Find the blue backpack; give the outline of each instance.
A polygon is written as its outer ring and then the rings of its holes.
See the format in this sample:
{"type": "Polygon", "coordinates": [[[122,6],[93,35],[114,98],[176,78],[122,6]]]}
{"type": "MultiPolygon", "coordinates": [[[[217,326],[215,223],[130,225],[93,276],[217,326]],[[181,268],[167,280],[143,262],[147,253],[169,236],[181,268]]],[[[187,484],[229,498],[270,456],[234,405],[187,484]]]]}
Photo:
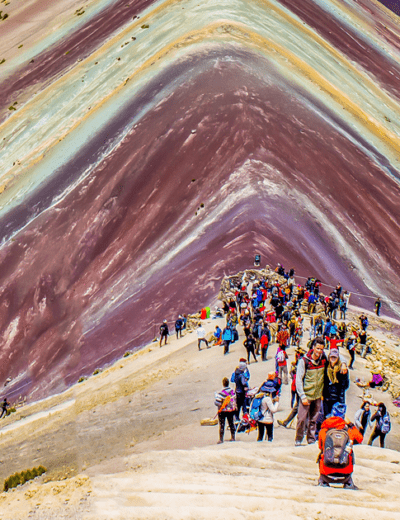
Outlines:
{"type": "Polygon", "coordinates": [[[261,411],[261,402],[265,395],[264,393],[259,393],[254,397],[251,403],[249,414],[251,419],[258,421],[262,420],[264,416],[261,411]]]}

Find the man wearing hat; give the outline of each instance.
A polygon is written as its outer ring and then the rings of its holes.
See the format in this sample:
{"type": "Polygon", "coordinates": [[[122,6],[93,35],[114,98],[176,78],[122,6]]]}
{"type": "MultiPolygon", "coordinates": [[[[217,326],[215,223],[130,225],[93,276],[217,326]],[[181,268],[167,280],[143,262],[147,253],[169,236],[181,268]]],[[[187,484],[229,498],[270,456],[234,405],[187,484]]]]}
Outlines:
{"type": "Polygon", "coordinates": [[[164,320],[160,327],[160,348],[162,345],[162,341],[164,337],[165,342],[165,346],[167,343],[167,339],[169,334],[168,323],[167,325],[167,320],[164,320]]]}
{"type": "Polygon", "coordinates": [[[345,419],[346,405],[338,403],[333,406],[331,415],[322,423],[318,441],[319,442],[320,454],[318,458],[320,475],[318,483],[318,486],[329,487],[331,483],[342,484],[345,489],[357,489],[352,479],[354,459],[352,445],[362,443],[363,437],[355,425],[345,419]]]}

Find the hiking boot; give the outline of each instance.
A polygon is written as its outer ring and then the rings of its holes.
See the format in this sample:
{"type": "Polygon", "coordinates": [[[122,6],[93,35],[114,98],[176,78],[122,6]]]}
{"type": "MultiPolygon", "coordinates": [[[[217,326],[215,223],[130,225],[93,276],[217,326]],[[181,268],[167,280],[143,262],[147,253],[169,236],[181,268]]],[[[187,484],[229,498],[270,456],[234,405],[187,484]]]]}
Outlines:
{"type": "Polygon", "coordinates": [[[330,487],[330,485],[326,482],[320,481],[319,480],[317,485],[321,487],[330,487]]]}
{"type": "Polygon", "coordinates": [[[221,440],[220,440],[217,442],[217,444],[221,444],[225,441],[221,440]]]}
{"type": "Polygon", "coordinates": [[[287,423],[286,425],[285,421],[279,420],[277,420],[277,422],[279,425],[284,427],[287,428],[287,423]]]}
{"type": "Polygon", "coordinates": [[[303,446],[302,445],[302,441],[295,441],[295,447],[303,446]]]}

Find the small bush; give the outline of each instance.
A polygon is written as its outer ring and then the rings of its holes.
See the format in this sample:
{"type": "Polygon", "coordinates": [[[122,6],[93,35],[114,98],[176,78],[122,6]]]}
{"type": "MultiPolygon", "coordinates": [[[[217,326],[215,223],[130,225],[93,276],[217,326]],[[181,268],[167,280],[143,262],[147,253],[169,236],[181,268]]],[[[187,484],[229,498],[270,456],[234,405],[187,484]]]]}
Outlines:
{"type": "Polygon", "coordinates": [[[37,476],[39,476],[46,472],[46,468],[43,466],[39,466],[39,467],[20,472],[21,473],[16,473],[7,478],[4,483],[4,491],[7,492],[8,490],[18,486],[18,485],[22,485],[26,482],[33,479],[37,476]]]}
{"type": "Polygon", "coordinates": [[[143,29],[148,29],[149,27],[149,25],[148,24],[144,24],[140,27],[143,29]]]}
{"type": "Polygon", "coordinates": [[[14,407],[10,407],[6,412],[6,416],[11,415],[9,414],[14,413],[16,412],[16,408],[14,407]]]}
{"type": "Polygon", "coordinates": [[[78,380],[78,383],[80,383],[86,380],[86,377],[82,377],[84,376],[80,377],[78,380]]]}
{"type": "Polygon", "coordinates": [[[128,351],[124,353],[123,357],[125,358],[130,356],[131,354],[132,353],[128,351]]]}
{"type": "Polygon", "coordinates": [[[97,375],[97,374],[101,373],[101,369],[95,369],[95,372],[94,370],[93,375],[97,375]]]}

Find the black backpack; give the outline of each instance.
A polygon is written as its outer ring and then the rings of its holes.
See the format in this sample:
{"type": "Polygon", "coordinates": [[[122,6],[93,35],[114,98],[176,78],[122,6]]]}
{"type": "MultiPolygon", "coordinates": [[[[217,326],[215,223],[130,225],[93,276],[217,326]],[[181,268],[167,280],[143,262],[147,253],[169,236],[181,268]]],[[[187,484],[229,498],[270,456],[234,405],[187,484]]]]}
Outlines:
{"type": "Polygon", "coordinates": [[[323,459],[324,465],[330,468],[345,468],[352,462],[352,442],[346,429],[332,429],[328,430],[323,448],[323,459]]]}

